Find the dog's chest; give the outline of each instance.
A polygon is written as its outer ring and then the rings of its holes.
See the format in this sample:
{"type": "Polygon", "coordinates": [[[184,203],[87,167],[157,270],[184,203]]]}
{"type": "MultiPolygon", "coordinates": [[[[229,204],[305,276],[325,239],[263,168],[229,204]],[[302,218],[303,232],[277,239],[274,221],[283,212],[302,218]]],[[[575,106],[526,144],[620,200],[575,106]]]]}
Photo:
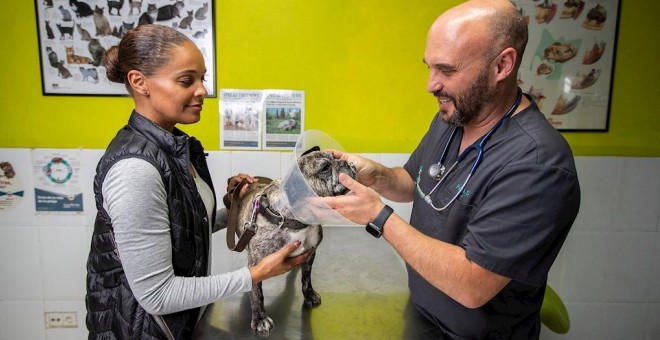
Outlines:
{"type": "Polygon", "coordinates": [[[285,245],[297,241],[301,241],[301,246],[294,251],[290,256],[296,256],[313,247],[317,247],[322,239],[322,229],[321,225],[310,225],[304,228],[299,229],[295,228],[290,228],[272,223],[267,219],[263,215],[259,214],[256,220],[257,232],[250,242],[250,252],[256,254],[260,254],[259,257],[263,257],[280,249],[285,245]]]}
{"type": "Polygon", "coordinates": [[[313,247],[315,247],[319,244],[321,235],[320,225],[310,225],[309,227],[301,229],[296,230],[292,229],[287,229],[283,232],[286,232],[289,240],[287,243],[289,243],[297,241],[301,241],[301,246],[292,253],[291,252],[290,256],[296,256],[313,247]]]}

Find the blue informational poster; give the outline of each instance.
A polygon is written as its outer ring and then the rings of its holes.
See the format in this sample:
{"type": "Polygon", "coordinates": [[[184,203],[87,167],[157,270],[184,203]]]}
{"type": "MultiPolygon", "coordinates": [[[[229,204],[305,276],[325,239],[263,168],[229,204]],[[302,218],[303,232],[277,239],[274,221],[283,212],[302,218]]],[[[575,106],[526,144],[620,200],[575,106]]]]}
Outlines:
{"type": "Polygon", "coordinates": [[[32,154],[34,171],[35,195],[36,212],[83,212],[82,190],[80,184],[80,159],[78,151],[63,152],[61,149],[57,151],[46,149],[35,149],[32,154]]]}

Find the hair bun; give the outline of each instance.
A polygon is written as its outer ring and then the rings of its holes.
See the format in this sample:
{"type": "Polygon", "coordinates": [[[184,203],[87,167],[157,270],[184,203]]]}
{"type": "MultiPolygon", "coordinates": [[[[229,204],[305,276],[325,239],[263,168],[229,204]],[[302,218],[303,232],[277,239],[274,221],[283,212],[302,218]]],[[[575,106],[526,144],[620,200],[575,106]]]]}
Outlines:
{"type": "Polygon", "coordinates": [[[124,83],[124,77],[120,68],[118,60],[118,46],[115,45],[109,48],[106,53],[104,60],[104,65],[106,69],[106,75],[109,81],[117,83],[124,83]]]}

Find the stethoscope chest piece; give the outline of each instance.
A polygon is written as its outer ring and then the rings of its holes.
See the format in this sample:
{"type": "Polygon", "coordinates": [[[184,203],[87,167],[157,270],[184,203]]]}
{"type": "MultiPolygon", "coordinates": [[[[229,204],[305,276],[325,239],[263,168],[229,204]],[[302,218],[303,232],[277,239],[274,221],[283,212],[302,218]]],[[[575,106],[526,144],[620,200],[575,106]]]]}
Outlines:
{"type": "Polygon", "coordinates": [[[440,180],[443,176],[445,171],[445,167],[443,164],[439,163],[435,163],[430,165],[428,170],[429,176],[435,180],[440,180]]]}

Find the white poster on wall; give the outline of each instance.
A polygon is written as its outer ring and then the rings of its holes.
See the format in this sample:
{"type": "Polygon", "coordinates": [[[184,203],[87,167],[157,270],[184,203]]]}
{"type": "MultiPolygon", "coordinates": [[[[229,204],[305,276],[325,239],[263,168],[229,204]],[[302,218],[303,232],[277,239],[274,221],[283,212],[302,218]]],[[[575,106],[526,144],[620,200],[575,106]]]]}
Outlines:
{"type": "Polygon", "coordinates": [[[0,159],[0,213],[16,209],[17,207],[21,205],[25,194],[24,188],[20,174],[17,173],[11,161],[6,159],[0,159]]]}
{"type": "Polygon", "coordinates": [[[21,226],[34,225],[35,219],[34,206],[32,205],[33,185],[32,166],[30,153],[30,149],[12,148],[0,148],[0,226],[21,226]]]}
{"type": "Polygon", "coordinates": [[[35,205],[37,213],[81,213],[83,209],[82,189],[80,183],[80,154],[78,150],[71,150],[33,149],[32,154],[34,179],[35,189],[35,205]]]}
{"type": "Polygon", "coordinates": [[[304,121],[305,95],[304,91],[282,90],[270,90],[265,92],[264,109],[264,126],[263,139],[264,149],[284,149],[291,150],[295,147],[299,136],[304,129],[303,125],[304,121]]]}
{"type": "Polygon", "coordinates": [[[263,107],[263,93],[259,90],[221,90],[220,93],[220,147],[233,149],[256,150],[261,150],[261,119],[263,107]]]}
{"type": "Polygon", "coordinates": [[[225,89],[220,91],[220,148],[228,149],[259,150],[263,149],[278,150],[290,150],[294,148],[301,132],[304,131],[305,93],[300,90],[278,90],[274,89],[262,90],[247,90],[225,89]]]}
{"type": "Polygon", "coordinates": [[[209,97],[215,97],[215,26],[214,1],[200,0],[175,1],[169,0],[130,1],[120,0],[94,0],[90,1],[66,0],[44,0],[35,2],[37,18],[37,32],[41,65],[42,91],[43,95],[101,95],[122,96],[126,94],[126,89],[122,84],[110,82],[107,78],[104,62],[104,55],[111,47],[117,45],[129,30],[144,24],[156,24],[171,27],[188,37],[200,50],[204,57],[206,72],[205,78],[209,97]]]}

